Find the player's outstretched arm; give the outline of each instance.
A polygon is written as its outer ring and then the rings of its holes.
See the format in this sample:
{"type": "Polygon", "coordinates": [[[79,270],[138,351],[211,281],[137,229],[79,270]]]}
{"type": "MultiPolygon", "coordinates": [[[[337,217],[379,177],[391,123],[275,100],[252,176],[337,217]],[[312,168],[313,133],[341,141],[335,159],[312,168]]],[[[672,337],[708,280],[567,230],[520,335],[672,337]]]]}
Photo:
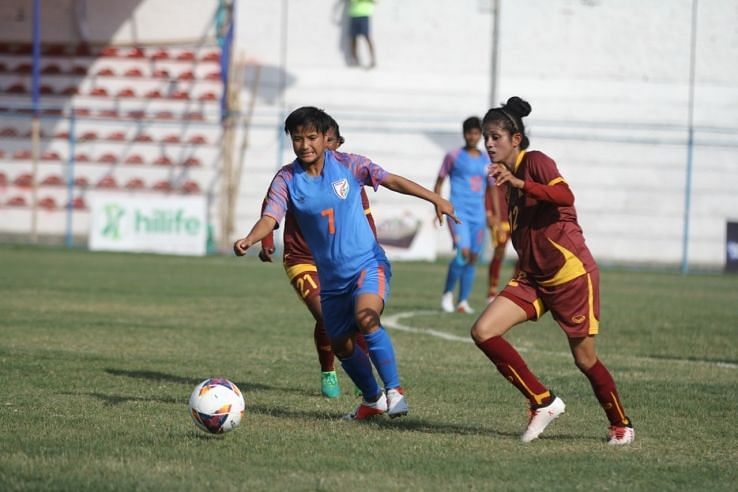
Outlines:
{"type": "Polygon", "coordinates": [[[233,248],[234,252],[237,256],[243,256],[251,246],[265,237],[273,231],[277,223],[274,218],[267,216],[262,216],[256,223],[246,237],[235,241],[233,248]]]}
{"type": "Polygon", "coordinates": [[[408,179],[398,175],[388,173],[382,181],[381,185],[393,191],[403,194],[415,196],[430,202],[436,207],[436,214],[440,224],[442,221],[442,216],[446,215],[459,224],[460,220],[455,216],[455,212],[453,206],[450,202],[439,195],[408,179]]]}

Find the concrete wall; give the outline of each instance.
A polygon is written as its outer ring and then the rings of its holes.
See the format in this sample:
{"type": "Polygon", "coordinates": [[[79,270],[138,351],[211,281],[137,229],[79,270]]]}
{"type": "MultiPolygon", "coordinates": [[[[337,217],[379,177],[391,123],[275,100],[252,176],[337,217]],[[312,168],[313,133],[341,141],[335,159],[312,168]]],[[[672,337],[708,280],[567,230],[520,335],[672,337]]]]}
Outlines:
{"type": "MultiPolygon", "coordinates": [[[[527,123],[533,147],[551,154],[572,186],[585,234],[596,258],[605,261],[677,263],[681,260],[686,184],[691,0],[531,0],[524,2],[501,0],[497,102],[517,94],[529,100],[534,109],[527,123]]],[[[368,155],[388,169],[431,187],[444,152],[461,143],[459,124],[469,114],[483,115],[490,102],[491,16],[488,1],[472,0],[428,2],[421,0],[383,0],[377,3],[372,25],[378,66],[371,70],[346,66],[342,1],[306,0],[282,2],[238,1],[238,42],[240,55],[251,63],[246,81],[253,81],[254,63],[261,66],[250,148],[247,152],[237,230],[245,232],[255,220],[259,202],[276,167],[293,159],[289,148],[283,147],[278,132],[284,112],[305,104],[321,106],[337,118],[347,139],[346,150],[368,155]]],[[[691,264],[721,265],[725,257],[725,222],[738,219],[738,33],[738,3],[728,0],[698,3],[693,161],[689,246],[691,264]]],[[[380,190],[371,200],[400,207],[408,199],[380,190]]],[[[440,252],[449,252],[446,230],[438,232],[440,252]]]]}

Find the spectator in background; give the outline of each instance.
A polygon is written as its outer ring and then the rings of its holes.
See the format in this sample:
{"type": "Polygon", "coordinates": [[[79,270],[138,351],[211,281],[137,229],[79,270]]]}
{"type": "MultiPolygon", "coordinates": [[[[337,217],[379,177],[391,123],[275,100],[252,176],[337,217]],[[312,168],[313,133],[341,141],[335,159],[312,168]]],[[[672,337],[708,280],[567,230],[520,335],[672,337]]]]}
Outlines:
{"type": "Polygon", "coordinates": [[[376,61],[373,43],[370,34],[370,19],[373,13],[375,0],[348,0],[349,32],[351,46],[351,63],[355,65],[359,65],[358,50],[358,39],[361,35],[366,39],[370,55],[370,63],[368,68],[374,68],[376,65],[376,61]]]}

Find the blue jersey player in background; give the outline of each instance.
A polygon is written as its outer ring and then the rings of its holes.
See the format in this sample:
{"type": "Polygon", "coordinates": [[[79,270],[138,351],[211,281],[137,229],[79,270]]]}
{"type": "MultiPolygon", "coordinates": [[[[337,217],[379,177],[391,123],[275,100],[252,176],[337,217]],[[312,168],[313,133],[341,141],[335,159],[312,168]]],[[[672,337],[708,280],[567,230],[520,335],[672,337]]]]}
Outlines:
{"type": "Polygon", "coordinates": [[[448,223],[456,255],[449,265],[441,305],[445,312],[459,311],[470,314],[474,312],[467,301],[473,286],[476,268],[476,262],[484,244],[487,222],[485,206],[485,195],[488,191],[489,178],[488,173],[489,159],[486,153],[480,151],[477,147],[481,138],[481,120],[477,117],[469,117],[463,123],[463,135],[465,146],[447,153],[444,159],[433,191],[439,194],[445,177],[450,177],[450,199],[462,224],[448,223]],[[458,303],[454,310],[453,293],[456,283],[460,280],[458,303]]]}
{"type": "Polygon", "coordinates": [[[389,173],[366,157],[328,150],[326,137],[331,121],[326,113],[314,107],[302,107],[291,113],[285,121],[285,132],[289,134],[297,158],[277,172],[270,185],[262,215],[245,238],[234,242],[234,253],[240,257],[254,244],[271,232],[289,210],[293,213],[314,256],[321,285],[321,302],[325,325],[334,351],[346,372],[363,394],[362,402],[345,418],[359,421],[385,412],[391,417],[407,415],[408,406],[400,381],[393,344],[380,319],[389,291],[391,268],[383,250],[377,242],[365,217],[360,195],[360,187],[367,185],[377,189],[379,185],[396,192],[422,198],[434,204],[439,222],[444,214],[457,221],[451,203],[435,193],[403,177],[389,173]],[[357,329],[364,335],[370,353],[355,348],[354,339],[357,329]],[[384,391],[373,377],[372,363],[384,385],[384,391]]]}

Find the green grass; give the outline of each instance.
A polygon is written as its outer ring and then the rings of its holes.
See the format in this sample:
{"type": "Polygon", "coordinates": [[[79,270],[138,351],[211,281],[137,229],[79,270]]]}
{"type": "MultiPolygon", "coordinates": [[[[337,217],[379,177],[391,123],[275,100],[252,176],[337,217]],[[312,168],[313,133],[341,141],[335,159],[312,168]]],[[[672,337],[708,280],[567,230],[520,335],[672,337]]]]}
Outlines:
{"type": "MultiPolygon", "coordinates": [[[[735,490],[738,456],[738,277],[605,271],[602,275],[602,332],[598,339],[599,354],[614,374],[628,413],[636,423],[637,441],[630,447],[614,449],[603,444],[607,424],[588,384],[570,360],[564,336],[549,318],[514,329],[509,336],[541,379],[567,401],[567,414],[552,425],[541,440],[525,446],[518,439],[526,418],[522,398],[471,343],[390,329],[412,410],[408,418],[360,423],[341,422],[338,418],[356,404],[348,378],[342,372],[343,397],[330,401],[319,397],[319,369],[313,347],[311,318],[292,292],[279,265],[263,265],[254,258],[211,257],[198,259],[144,255],[92,254],[84,251],[0,246],[0,490],[531,490],[735,490]],[[187,413],[187,400],[194,385],[209,376],[227,376],[240,386],[247,398],[247,414],[238,430],[220,438],[198,432],[187,413]]],[[[473,317],[436,312],[445,269],[443,264],[396,264],[387,315],[419,311],[399,321],[404,325],[467,336],[473,317]]],[[[482,307],[483,281],[481,268],[472,305],[482,307]]]]}

